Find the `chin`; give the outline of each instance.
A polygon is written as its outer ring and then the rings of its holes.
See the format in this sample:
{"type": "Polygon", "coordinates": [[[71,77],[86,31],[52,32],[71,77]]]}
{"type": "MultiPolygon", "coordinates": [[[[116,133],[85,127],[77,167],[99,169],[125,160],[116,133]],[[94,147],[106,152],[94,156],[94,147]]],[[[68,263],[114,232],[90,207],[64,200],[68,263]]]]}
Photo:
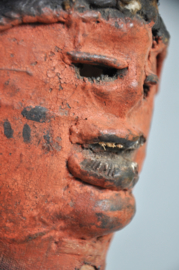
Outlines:
{"type": "Polygon", "coordinates": [[[134,215],[136,210],[135,205],[135,200],[132,194],[131,190],[122,190],[118,191],[100,188],[101,187],[96,187],[86,183],[84,183],[76,179],[71,175],[71,179],[70,183],[64,193],[67,202],[65,208],[54,212],[53,216],[59,218],[59,224],[63,219],[63,225],[62,227],[58,225],[58,230],[65,230],[67,234],[71,235],[76,238],[82,238],[86,239],[95,237],[99,237],[108,234],[112,233],[125,227],[132,219],[134,215]],[[68,199],[66,196],[67,193],[68,199]]]}

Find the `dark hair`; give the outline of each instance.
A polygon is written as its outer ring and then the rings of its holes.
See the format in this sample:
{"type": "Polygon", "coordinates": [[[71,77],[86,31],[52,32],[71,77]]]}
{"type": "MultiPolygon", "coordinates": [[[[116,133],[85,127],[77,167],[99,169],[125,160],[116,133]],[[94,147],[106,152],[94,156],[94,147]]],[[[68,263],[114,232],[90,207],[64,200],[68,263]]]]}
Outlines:
{"type": "Polygon", "coordinates": [[[37,22],[46,23],[51,23],[59,21],[64,21],[65,12],[66,14],[72,9],[81,13],[90,10],[94,10],[100,12],[102,17],[107,20],[110,17],[132,17],[136,16],[142,19],[148,23],[154,20],[153,35],[157,38],[161,38],[165,44],[169,39],[169,34],[158,12],[158,0],[0,0],[0,31],[4,30],[18,24],[25,23],[37,22]]]}

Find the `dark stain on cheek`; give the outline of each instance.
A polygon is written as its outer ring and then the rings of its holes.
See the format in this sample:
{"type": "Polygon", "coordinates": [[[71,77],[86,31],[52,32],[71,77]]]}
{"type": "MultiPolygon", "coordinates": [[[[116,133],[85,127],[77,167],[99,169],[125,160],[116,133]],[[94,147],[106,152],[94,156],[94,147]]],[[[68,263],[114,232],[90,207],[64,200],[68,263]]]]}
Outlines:
{"type": "Polygon", "coordinates": [[[47,109],[43,107],[39,106],[37,106],[34,108],[32,108],[31,106],[29,107],[24,108],[22,112],[21,113],[26,119],[42,123],[46,122],[46,115],[47,109]]]}
{"type": "Polygon", "coordinates": [[[47,151],[52,151],[53,150],[52,145],[52,140],[50,136],[50,132],[48,130],[47,132],[43,137],[45,141],[45,143],[43,145],[43,149],[47,151]]]}
{"type": "MultiPolygon", "coordinates": [[[[61,151],[61,147],[58,142],[59,141],[54,141],[51,135],[50,136],[50,131],[46,131],[48,132],[43,136],[45,142],[42,147],[42,148],[48,152],[51,151],[55,150],[55,151],[59,152],[61,151]]],[[[55,139],[58,140],[58,138],[55,139]]]]}
{"type": "Polygon", "coordinates": [[[13,132],[14,132],[12,128],[11,129],[11,125],[9,121],[7,119],[4,123],[4,134],[8,139],[13,138],[13,132]]]}
{"type": "Polygon", "coordinates": [[[28,124],[25,124],[23,128],[23,136],[24,142],[29,143],[31,140],[31,130],[28,124]]]}
{"type": "Polygon", "coordinates": [[[47,134],[44,135],[44,138],[47,144],[50,144],[51,142],[51,138],[48,130],[47,134]]]}

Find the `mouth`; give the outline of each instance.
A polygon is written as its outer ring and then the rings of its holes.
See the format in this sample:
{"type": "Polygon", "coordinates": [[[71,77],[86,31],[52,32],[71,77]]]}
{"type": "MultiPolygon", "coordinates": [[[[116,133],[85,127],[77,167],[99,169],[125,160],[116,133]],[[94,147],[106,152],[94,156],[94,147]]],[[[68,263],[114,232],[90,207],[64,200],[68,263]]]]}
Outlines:
{"type": "Polygon", "coordinates": [[[133,161],[136,151],[140,147],[145,143],[145,139],[142,135],[134,138],[130,140],[118,137],[113,134],[103,134],[95,139],[94,137],[92,142],[81,144],[76,144],[76,149],[71,155],[68,160],[68,168],[71,174],[76,178],[91,185],[96,186],[107,189],[116,190],[128,190],[132,189],[138,180],[138,167],[137,163],[133,161]]]}

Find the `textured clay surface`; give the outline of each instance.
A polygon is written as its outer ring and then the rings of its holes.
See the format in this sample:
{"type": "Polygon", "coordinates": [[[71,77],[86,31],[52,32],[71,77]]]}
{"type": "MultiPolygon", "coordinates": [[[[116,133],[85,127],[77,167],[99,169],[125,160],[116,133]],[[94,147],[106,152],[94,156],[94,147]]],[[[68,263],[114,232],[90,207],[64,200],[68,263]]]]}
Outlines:
{"type": "Polygon", "coordinates": [[[113,232],[126,226],[135,215],[135,201],[131,191],[137,180],[144,158],[152,114],[154,98],[158,87],[158,80],[166,50],[166,46],[161,40],[155,41],[152,36],[153,23],[147,23],[136,18],[112,18],[108,20],[96,18],[86,20],[79,13],[71,12],[64,23],[20,25],[0,33],[0,193],[0,255],[0,269],[35,270],[80,270],[105,269],[105,257],[113,232]]]}

